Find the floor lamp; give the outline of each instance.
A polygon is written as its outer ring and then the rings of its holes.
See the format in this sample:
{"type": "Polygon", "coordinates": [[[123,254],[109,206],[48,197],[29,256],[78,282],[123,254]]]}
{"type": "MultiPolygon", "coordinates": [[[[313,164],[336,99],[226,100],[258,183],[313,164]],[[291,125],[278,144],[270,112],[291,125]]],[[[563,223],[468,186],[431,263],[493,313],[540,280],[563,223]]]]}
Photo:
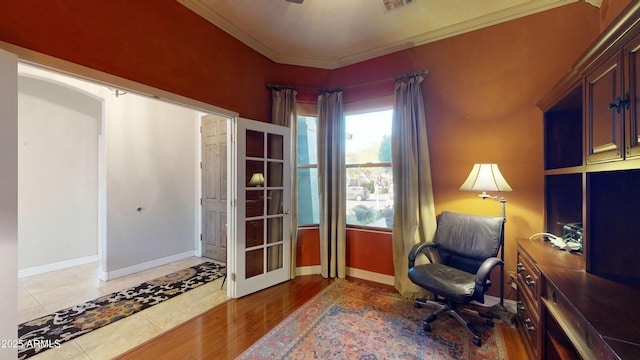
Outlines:
{"type": "MultiPolygon", "coordinates": [[[[502,175],[496,163],[475,163],[469,175],[459,190],[481,192],[479,196],[483,199],[492,199],[500,202],[501,206],[501,216],[506,224],[506,200],[504,197],[492,196],[486,192],[509,192],[513,190],[502,175]]],[[[494,314],[501,319],[507,319],[512,322],[513,316],[508,313],[504,307],[504,230],[502,236],[502,245],[500,249],[500,257],[502,261],[500,276],[500,300],[499,309],[492,309],[494,314]]]]}

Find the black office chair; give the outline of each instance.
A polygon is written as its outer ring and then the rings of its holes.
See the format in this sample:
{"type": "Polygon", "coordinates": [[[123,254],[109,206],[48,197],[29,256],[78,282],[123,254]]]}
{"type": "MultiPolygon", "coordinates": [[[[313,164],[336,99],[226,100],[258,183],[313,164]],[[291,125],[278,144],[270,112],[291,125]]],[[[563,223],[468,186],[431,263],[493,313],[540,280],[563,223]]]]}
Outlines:
{"type": "MultiPolygon", "coordinates": [[[[446,212],[441,213],[433,242],[415,244],[408,254],[409,266],[408,277],[412,282],[436,295],[436,299],[443,298],[445,302],[422,299],[416,299],[416,306],[427,305],[435,305],[441,309],[424,319],[424,330],[431,332],[431,324],[441,313],[449,313],[464,325],[472,333],[474,345],[481,346],[480,332],[457,311],[457,305],[466,304],[474,300],[484,304],[484,294],[490,285],[489,276],[492,269],[497,265],[502,265],[503,261],[496,256],[503,242],[504,219],[500,217],[492,217],[446,212]],[[415,265],[415,261],[419,254],[424,254],[429,260],[430,264],[415,265]]],[[[487,320],[487,324],[492,325],[492,320],[487,320]]]]}

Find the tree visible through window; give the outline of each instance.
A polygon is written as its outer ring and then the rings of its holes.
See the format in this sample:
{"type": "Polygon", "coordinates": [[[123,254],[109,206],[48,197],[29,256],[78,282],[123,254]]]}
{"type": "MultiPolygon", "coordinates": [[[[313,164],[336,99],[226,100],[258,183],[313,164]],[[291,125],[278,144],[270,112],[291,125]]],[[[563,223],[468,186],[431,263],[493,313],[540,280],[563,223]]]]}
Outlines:
{"type": "Polygon", "coordinates": [[[346,134],[345,145],[346,153],[347,193],[347,224],[381,228],[392,228],[393,222],[393,183],[391,163],[391,134],[392,110],[386,110],[345,116],[346,134]]]}
{"type": "MultiPolygon", "coordinates": [[[[380,228],[392,228],[393,220],[393,184],[391,164],[391,130],[392,110],[386,110],[345,116],[346,137],[345,141],[346,155],[346,166],[347,224],[380,228]]],[[[298,143],[297,147],[298,187],[298,226],[319,224],[318,166],[317,161],[317,118],[309,116],[298,116],[298,143]]]]}

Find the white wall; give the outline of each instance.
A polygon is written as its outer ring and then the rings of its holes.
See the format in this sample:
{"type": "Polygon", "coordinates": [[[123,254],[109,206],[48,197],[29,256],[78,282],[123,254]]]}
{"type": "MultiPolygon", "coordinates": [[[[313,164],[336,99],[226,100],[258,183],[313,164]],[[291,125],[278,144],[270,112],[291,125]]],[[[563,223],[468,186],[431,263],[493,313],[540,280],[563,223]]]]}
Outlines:
{"type": "Polygon", "coordinates": [[[98,249],[98,142],[102,113],[102,102],[98,99],[56,83],[19,75],[18,86],[18,120],[19,128],[18,141],[19,211],[18,232],[19,238],[18,265],[21,270],[88,257],[97,259],[98,249]]]}
{"type": "Polygon", "coordinates": [[[197,200],[196,177],[198,173],[196,144],[197,116],[196,111],[134,94],[127,94],[116,97],[111,90],[103,86],[21,65],[21,73],[63,82],[103,100],[106,168],[106,195],[105,238],[103,272],[112,272],[194,251],[196,235],[196,205],[197,200]]]}
{"type": "Polygon", "coordinates": [[[108,239],[107,256],[107,271],[113,271],[172,255],[194,250],[196,214],[194,205],[197,201],[196,188],[196,119],[196,111],[138,96],[127,94],[107,103],[106,121],[107,175],[107,235],[108,239]]]}

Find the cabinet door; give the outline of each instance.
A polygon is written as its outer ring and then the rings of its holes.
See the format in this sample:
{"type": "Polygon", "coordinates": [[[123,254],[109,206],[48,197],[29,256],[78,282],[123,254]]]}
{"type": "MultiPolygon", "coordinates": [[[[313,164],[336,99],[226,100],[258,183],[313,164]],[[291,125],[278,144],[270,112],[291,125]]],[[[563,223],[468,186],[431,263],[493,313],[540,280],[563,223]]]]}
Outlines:
{"type": "Polygon", "coordinates": [[[627,108],[625,112],[626,135],[626,157],[631,158],[640,157],[640,117],[638,113],[640,105],[640,60],[639,56],[640,48],[640,35],[634,38],[625,48],[625,54],[626,58],[625,65],[625,107],[627,108]]]}
{"type": "Polygon", "coordinates": [[[620,104],[622,89],[622,70],[621,54],[612,58],[587,76],[585,89],[586,119],[586,146],[587,162],[590,163],[622,159],[623,155],[621,151],[622,141],[622,124],[623,108],[620,104]]]}

